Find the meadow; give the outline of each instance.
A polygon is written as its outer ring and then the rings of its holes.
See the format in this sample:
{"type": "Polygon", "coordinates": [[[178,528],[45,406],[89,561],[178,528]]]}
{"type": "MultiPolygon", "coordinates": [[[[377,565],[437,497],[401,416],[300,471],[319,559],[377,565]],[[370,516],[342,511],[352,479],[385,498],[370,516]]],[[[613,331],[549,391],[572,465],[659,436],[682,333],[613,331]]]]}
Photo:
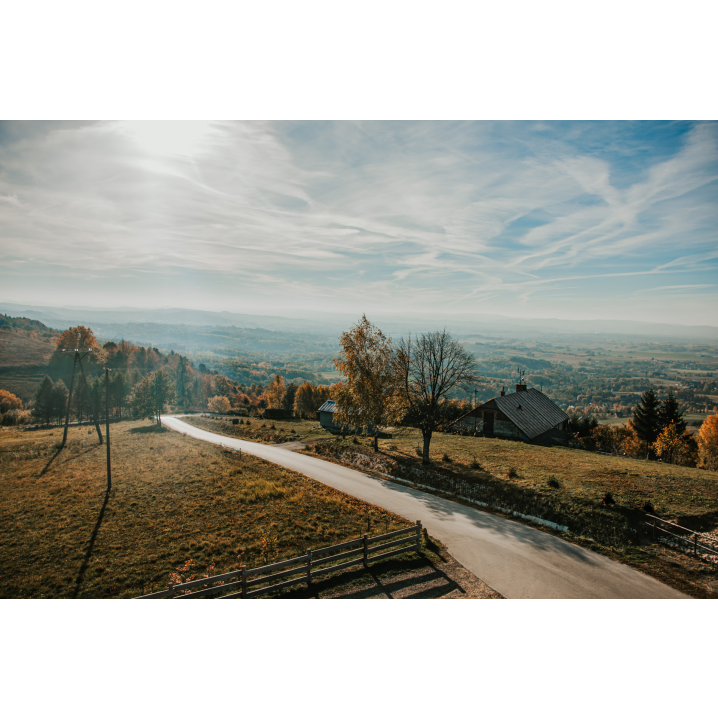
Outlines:
{"type": "MultiPolygon", "coordinates": [[[[7,427],[0,432],[0,598],[127,598],[166,588],[172,574],[182,580],[238,569],[240,562],[251,568],[363,535],[369,523],[371,534],[407,527],[409,522],[300,475],[253,457],[239,455],[168,430],[158,430],[146,421],[128,421],[111,425],[113,485],[110,494],[106,494],[105,450],[90,427],[71,427],[66,449],[57,452],[63,429],[27,431],[7,427]]],[[[408,565],[416,565],[416,554],[407,556],[408,565]]],[[[402,569],[402,561],[392,563],[395,570],[402,569]]]]}

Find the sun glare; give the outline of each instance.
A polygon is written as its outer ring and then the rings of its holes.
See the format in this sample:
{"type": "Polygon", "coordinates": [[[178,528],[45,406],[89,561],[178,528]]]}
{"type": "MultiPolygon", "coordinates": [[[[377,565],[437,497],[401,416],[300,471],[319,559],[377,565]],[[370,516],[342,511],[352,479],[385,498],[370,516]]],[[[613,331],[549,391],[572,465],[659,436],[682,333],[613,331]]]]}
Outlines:
{"type": "Polygon", "coordinates": [[[203,139],[211,131],[211,123],[203,121],[129,121],[120,123],[125,132],[132,137],[143,150],[150,154],[176,156],[192,156],[200,151],[203,139]]]}

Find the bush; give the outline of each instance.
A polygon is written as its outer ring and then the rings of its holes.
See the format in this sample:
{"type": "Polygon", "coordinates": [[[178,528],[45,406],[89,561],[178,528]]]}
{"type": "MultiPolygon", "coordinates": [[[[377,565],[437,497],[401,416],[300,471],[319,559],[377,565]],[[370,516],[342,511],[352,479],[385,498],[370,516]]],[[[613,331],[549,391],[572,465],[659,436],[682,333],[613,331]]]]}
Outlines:
{"type": "Polygon", "coordinates": [[[561,485],[557,478],[553,475],[551,475],[548,479],[547,483],[549,487],[558,489],[561,485]]]}
{"type": "Polygon", "coordinates": [[[294,418],[294,411],[288,409],[270,408],[266,408],[263,413],[263,418],[269,420],[288,420],[294,418]]]}
{"type": "Polygon", "coordinates": [[[213,397],[208,400],[208,410],[214,413],[226,414],[230,411],[231,407],[228,397],[218,395],[213,397]]]}
{"type": "Polygon", "coordinates": [[[517,471],[514,467],[510,467],[507,472],[507,477],[511,479],[516,478],[519,476],[517,471]]]}
{"type": "Polygon", "coordinates": [[[444,453],[441,460],[447,463],[451,463],[452,461],[451,457],[446,453],[444,453]]]}
{"type": "Polygon", "coordinates": [[[650,501],[646,501],[644,505],[643,506],[643,510],[647,513],[651,514],[655,514],[656,512],[654,507],[650,501]]]}
{"type": "Polygon", "coordinates": [[[474,470],[481,470],[482,467],[475,457],[474,457],[470,465],[470,468],[474,470]]]}
{"type": "Polygon", "coordinates": [[[615,503],[615,501],[613,497],[611,492],[606,492],[602,500],[603,504],[608,506],[616,504],[615,503]]]}

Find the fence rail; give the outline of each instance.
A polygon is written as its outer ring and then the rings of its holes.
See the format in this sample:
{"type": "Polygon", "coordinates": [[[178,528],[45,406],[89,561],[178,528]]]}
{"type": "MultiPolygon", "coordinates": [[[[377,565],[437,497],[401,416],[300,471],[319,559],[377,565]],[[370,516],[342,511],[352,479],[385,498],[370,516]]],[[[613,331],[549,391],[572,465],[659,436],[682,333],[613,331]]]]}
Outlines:
{"type": "Polygon", "coordinates": [[[714,556],[718,556],[718,550],[703,543],[699,543],[698,539],[699,533],[671,522],[659,518],[651,514],[647,514],[651,520],[645,523],[653,529],[653,539],[656,540],[656,532],[661,532],[687,544],[693,549],[693,555],[696,557],[699,549],[714,556]],[[690,537],[684,535],[682,536],[671,531],[658,524],[658,522],[674,529],[678,529],[683,531],[690,535],[690,537]]]}
{"type": "Polygon", "coordinates": [[[367,533],[361,538],[310,551],[303,555],[256,568],[248,569],[243,566],[238,570],[171,586],[165,590],[137,597],[143,599],[175,598],[180,599],[201,598],[236,589],[231,593],[216,597],[221,599],[236,598],[250,598],[304,583],[310,586],[313,578],[354,566],[363,565],[366,569],[374,562],[420,548],[422,525],[418,520],[414,526],[369,538],[367,533]],[[281,578],[289,578],[281,583],[271,583],[281,578]],[[267,583],[271,584],[260,588],[253,588],[267,583]],[[290,578],[299,574],[305,574],[298,578],[290,578]]]}

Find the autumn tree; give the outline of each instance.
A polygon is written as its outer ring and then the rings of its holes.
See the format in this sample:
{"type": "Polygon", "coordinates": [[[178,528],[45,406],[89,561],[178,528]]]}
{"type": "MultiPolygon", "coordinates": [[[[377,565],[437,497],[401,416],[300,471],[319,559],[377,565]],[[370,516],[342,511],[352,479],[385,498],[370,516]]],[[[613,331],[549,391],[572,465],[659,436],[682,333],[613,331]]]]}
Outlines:
{"type": "Polygon", "coordinates": [[[391,338],[387,337],[364,316],[351,330],[343,333],[340,340],[341,348],[339,356],[333,360],[334,366],[347,378],[342,383],[334,385],[331,395],[338,409],[334,415],[334,422],[345,427],[362,428],[374,435],[374,451],[378,450],[378,427],[390,425],[403,417],[403,406],[398,395],[396,366],[391,338]]]}
{"type": "Polygon", "coordinates": [[[16,396],[8,391],[0,389],[0,413],[4,414],[10,411],[17,411],[22,409],[22,401],[16,396]]]}
{"type": "Polygon", "coordinates": [[[92,352],[88,358],[92,362],[99,363],[104,360],[104,354],[95,337],[92,329],[79,325],[81,326],[71,327],[62,333],[56,340],[56,356],[64,350],[69,354],[74,354],[76,349],[82,352],[92,352]]]}
{"type": "Polygon", "coordinates": [[[297,415],[305,418],[311,416],[315,410],[314,387],[310,382],[306,381],[297,389],[295,396],[294,406],[293,408],[297,415]]]}
{"type": "Polygon", "coordinates": [[[679,425],[672,421],[668,426],[664,427],[654,443],[652,447],[655,453],[662,461],[672,464],[695,465],[695,442],[687,432],[681,430],[679,425]]]}
{"type": "Polygon", "coordinates": [[[229,399],[225,396],[216,395],[208,400],[208,410],[214,413],[225,414],[229,411],[231,407],[229,399]]]}
{"type": "Polygon", "coordinates": [[[700,466],[702,468],[714,471],[718,471],[718,415],[713,414],[707,417],[703,422],[698,434],[697,438],[700,466]]]}
{"type": "Polygon", "coordinates": [[[277,374],[267,388],[267,400],[269,408],[282,408],[285,394],[286,391],[284,378],[281,375],[277,374]]]}
{"type": "Polygon", "coordinates": [[[443,423],[449,395],[457,389],[467,390],[479,381],[474,357],[445,330],[420,335],[417,339],[401,340],[396,355],[396,369],[401,399],[408,410],[406,420],[421,429],[423,440],[422,463],[429,463],[429,448],[433,432],[443,423]]]}

